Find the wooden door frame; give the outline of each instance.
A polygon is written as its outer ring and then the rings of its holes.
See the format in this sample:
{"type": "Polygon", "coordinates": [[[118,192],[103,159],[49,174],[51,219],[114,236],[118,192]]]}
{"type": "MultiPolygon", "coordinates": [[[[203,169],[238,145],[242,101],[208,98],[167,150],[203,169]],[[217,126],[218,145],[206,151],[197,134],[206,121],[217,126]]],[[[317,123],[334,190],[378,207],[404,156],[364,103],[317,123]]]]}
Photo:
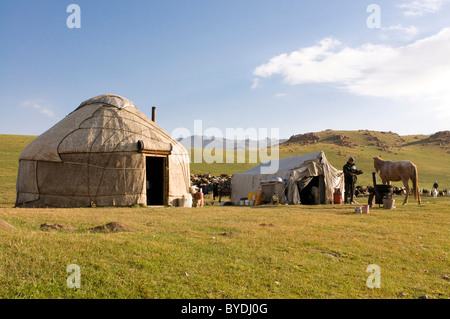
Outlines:
{"type": "MultiPolygon", "coordinates": [[[[169,152],[155,151],[141,151],[144,155],[145,163],[145,170],[144,187],[147,192],[146,186],[147,168],[147,157],[158,157],[163,158],[163,205],[167,206],[168,205],[169,183],[169,166],[168,168],[169,161],[169,157],[168,159],[169,152]]],[[[148,195],[146,192],[146,206],[149,206],[147,200],[148,195]]]]}

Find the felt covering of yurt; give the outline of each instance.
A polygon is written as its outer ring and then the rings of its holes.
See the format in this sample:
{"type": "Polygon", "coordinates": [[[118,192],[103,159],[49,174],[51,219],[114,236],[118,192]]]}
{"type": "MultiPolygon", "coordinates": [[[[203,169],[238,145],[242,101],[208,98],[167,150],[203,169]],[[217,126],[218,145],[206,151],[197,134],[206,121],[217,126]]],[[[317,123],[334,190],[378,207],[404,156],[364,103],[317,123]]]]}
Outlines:
{"type": "Polygon", "coordinates": [[[146,158],[151,156],[164,158],[164,196],[163,205],[190,206],[189,185],[190,187],[189,155],[185,148],[145,115],[130,101],[118,95],[101,95],[83,102],[78,108],[26,146],[20,155],[18,173],[16,207],[72,207],[148,205],[148,187],[147,176],[153,169],[146,164],[146,158]]]}

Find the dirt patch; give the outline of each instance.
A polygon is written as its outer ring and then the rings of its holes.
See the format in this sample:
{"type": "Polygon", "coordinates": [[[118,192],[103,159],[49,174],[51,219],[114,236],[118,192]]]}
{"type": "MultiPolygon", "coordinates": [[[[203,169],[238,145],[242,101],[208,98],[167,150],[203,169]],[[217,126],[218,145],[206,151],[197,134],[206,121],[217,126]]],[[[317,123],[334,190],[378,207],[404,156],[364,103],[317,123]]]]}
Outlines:
{"type": "Polygon", "coordinates": [[[331,251],[332,252],[321,251],[321,253],[328,256],[337,258],[341,257],[341,254],[340,253],[331,251]]]}
{"type": "Polygon", "coordinates": [[[268,226],[266,227],[275,227],[275,225],[271,223],[269,224],[264,223],[260,224],[260,226],[264,227],[268,226]]]}
{"type": "Polygon", "coordinates": [[[53,224],[47,223],[43,223],[45,224],[41,224],[40,229],[44,231],[56,230],[57,231],[74,231],[77,229],[74,227],[69,225],[53,224]]]}
{"type": "Polygon", "coordinates": [[[6,222],[2,220],[0,220],[0,229],[16,229],[15,227],[6,222]]]}
{"type": "Polygon", "coordinates": [[[129,232],[134,230],[133,228],[123,223],[119,222],[112,222],[110,223],[92,228],[93,231],[106,232],[129,232]]]}
{"type": "Polygon", "coordinates": [[[237,236],[237,233],[231,232],[226,232],[218,234],[225,237],[233,237],[237,236]]]}
{"type": "Polygon", "coordinates": [[[437,299],[437,298],[431,295],[423,295],[418,298],[419,299],[437,299]]]}

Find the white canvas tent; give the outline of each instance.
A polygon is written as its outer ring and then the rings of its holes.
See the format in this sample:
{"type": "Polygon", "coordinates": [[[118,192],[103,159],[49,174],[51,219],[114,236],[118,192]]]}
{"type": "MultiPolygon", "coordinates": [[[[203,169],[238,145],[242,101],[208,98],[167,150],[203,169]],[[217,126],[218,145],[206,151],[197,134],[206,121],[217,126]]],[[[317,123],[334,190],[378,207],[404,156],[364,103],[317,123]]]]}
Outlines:
{"type": "Polygon", "coordinates": [[[277,177],[286,180],[287,194],[288,201],[293,204],[302,204],[302,191],[307,189],[307,187],[313,183],[318,186],[320,195],[320,204],[332,204],[334,189],[338,187],[343,194],[344,188],[344,181],[343,172],[333,167],[328,161],[323,151],[319,152],[286,158],[259,164],[259,165],[247,171],[232,175],[232,190],[231,201],[237,205],[241,198],[246,198],[249,193],[257,193],[260,187],[260,183],[266,180],[270,180],[277,177]]]}

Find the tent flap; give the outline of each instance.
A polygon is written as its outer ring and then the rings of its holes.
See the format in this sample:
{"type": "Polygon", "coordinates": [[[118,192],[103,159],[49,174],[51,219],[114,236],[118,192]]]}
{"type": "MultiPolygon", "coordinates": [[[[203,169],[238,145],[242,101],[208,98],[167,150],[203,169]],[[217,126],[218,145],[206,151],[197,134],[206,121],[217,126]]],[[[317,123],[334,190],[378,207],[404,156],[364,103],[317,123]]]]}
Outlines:
{"type": "Polygon", "coordinates": [[[334,189],[338,188],[343,192],[344,184],[342,171],[336,169],[328,162],[324,153],[321,151],[319,152],[286,158],[271,162],[272,167],[278,167],[270,174],[261,174],[263,167],[267,167],[268,163],[263,163],[245,172],[234,174],[232,177],[232,190],[231,201],[235,204],[239,203],[240,198],[245,197],[251,192],[255,193],[259,191],[261,181],[269,180],[275,177],[280,177],[286,181],[287,185],[287,196],[290,203],[297,204],[301,204],[299,191],[297,183],[302,181],[304,188],[314,176],[324,176],[325,194],[325,204],[332,204],[334,189]]]}

